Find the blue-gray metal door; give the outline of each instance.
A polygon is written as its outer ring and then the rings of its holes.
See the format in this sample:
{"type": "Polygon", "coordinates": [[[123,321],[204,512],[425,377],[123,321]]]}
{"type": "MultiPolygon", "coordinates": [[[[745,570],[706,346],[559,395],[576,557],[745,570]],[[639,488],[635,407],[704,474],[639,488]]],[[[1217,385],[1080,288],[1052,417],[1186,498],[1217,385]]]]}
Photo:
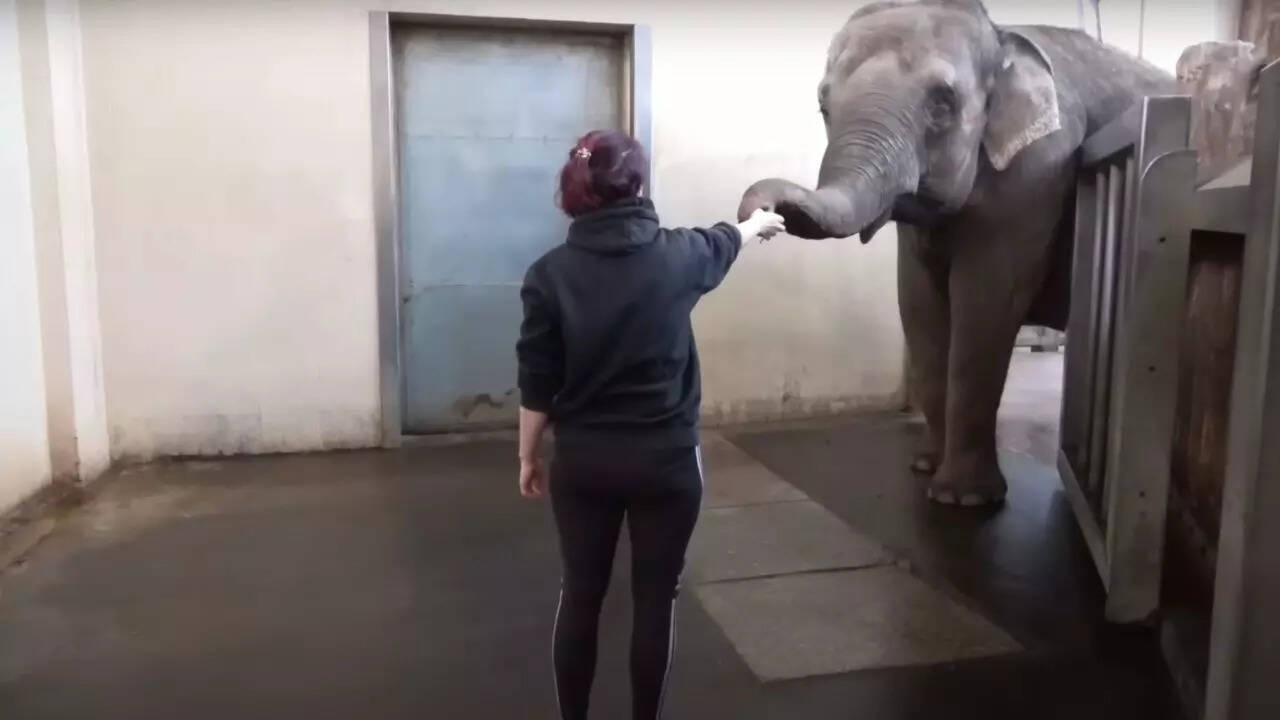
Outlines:
{"type": "Polygon", "coordinates": [[[399,29],[395,37],[397,120],[400,183],[403,425],[406,434],[510,425],[518,407],[514,350],[521,314],[518,287],[529,264],[564,239],[568,222],[555,205],[557,173],[577,137],[592,129],[625,127],[621,38],[586,34],[411,26],[399,29]]]}

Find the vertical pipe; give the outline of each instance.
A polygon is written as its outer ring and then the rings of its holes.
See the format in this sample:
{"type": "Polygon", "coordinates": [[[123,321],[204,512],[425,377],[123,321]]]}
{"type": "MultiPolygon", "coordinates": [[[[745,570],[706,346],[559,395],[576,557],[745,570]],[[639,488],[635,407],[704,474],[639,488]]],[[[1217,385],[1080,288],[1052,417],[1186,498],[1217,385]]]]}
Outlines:
{"type": "Polygon", "coordinates": [[[1146,0],[1140,0],[1139,5],[1139,15],[1138,38],[1137,55],[1140,59],[1144,58],[1145,22],[1146,0]]]}
{"type": "Polygon", "coordinates": [[[1096,463],[1100,454],[1096,447],[1100,437],[1105,437],[1105,410],[1099,403],[1100,388],[1107,382],[1102,353],[1105,334],[1103,323],[1103,288],[1106,282],[1105,265],[1106,252],[1105,219],[1108,196],[1108,175],[1105,169],[1097,170],[1095,178],[1096,198],[1093,233],[1093,257],[1091,291],[1092,296],[1091,345],[1088,373],[1088,409],[1086,431],[1084,436],[1083,467],[1079,479],[1093,507],[1095,514],[1099,512],[1101,494],[1097,491],[1100,477],[1096,463]]]}
{"type": "Polygon", "coordinates": [[[1137,183],[1138,185],[1136,147],[1135,152],[1128,154],[1125,160],[1123,178],[1121,214],[1120,218],[1121,258],[1119,265],[1120,279],[1118,285],[1117,312],[1122,314],[1125,306],[1132,297],[1136,268],[1136,241],[1137,183]]]}
{"type": "Polygon", "coordinates": [[[1081,489],[1085,488],[1087,459],[1091,361],[1094,345],[1093,321],[1095,302],[1092,270],[1095,265],[1095,220],[1098,204],[1098,188],[1091,170],[1081,169],[1076,185],[1076,203],[1073,233],[1073,248],[1071,290],[1071,303],[1064,354],[1063,390],[1061,399],[1060,446],[1081,489]]]}
{"type": "Polygon", "coordinates": [[[1106,527],[1105,509],[1107,440],[1110,434],[1109,429],[1114,362],[1116,314],[1116,294],[1118,275],[1118,260],[1121,254],[1119,223],[1123,179],[1118,165],[1111,164],[1099,173],[1106,176],[1106,193],[1105,214],[1100,217],[1103,224],[1102,233],[1101,271],[1099,320],[1097,326],[1099,340],[1094,399],[1094,419],[1090,444],[1090,470],[1092,498],[1096,503],[1102,526],[1106,527]]]}

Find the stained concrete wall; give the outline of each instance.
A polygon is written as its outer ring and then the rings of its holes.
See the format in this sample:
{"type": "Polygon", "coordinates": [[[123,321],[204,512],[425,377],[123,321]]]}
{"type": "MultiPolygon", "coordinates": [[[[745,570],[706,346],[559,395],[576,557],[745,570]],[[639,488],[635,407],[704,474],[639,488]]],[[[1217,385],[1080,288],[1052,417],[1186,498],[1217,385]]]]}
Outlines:
{"type": "Polygon", "coordinates": [[[0,512],[26,497],[48,481],[51,473],[47,426],[35,241],[22,86],[16,0],[0,0],[0,98],[5,99],[0,104],[0,512]]]}
{"type": "MultiPolygon", "coordinates": [[[[814,94],[830,38],[859,3],[846,0],[797,0],[783,11],[766,0],[740,0],[732,4],[678,0],[393,0],[379,3],[326,0],[133,1],[84,3],[85,68],[108,416],[114,457],[299,450],[377,444],[379,409],[369,103],[368,9],[643,24],[652,27],[655,199],[668,224],[709,223],[732,214],[741,191],[758,177],[776,175],[812,183],[825,143],[814,94]],[[745,100],[762,87],[769,93],[761,102],[745,100]]],[[[895,241],[892,226],[864,248],[852,240],[812,244],[792,239],[749,250],[731,279],[696,312],[708,414],[722,418],[764,417],[893,404],[902,386],[903,345],[896,308],[895,241]]],[[[1003,0],[989,4],[996,21],[1078,24],[1076,2],[1036,3],[1003,0]]],[[[1103,30],[1122,47],[1136,49],[1139,26],[1118,14],[1103,30]]]]}

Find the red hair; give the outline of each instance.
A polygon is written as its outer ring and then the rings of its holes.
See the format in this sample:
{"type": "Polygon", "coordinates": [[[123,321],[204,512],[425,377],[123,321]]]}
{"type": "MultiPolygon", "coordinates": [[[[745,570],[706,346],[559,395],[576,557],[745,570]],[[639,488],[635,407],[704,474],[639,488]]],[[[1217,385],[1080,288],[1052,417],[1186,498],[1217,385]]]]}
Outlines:
{"type": "Polygon", "coordinates": [[[614,130],[598,130],[583,136],[569,153],[569,158],[560,173],[558,198],[561,209],[571,217],[578,217],[620,201],[637,197],[647,182],[648,163],[643,146],[628,134],[614,130]]]}

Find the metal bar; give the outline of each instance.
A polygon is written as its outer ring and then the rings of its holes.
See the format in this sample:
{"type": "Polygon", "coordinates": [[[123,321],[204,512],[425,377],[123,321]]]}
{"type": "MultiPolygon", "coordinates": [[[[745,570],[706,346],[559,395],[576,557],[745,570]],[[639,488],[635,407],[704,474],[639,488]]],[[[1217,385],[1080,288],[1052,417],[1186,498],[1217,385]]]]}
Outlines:
{"type": "Polygon", "coordinates": [[[1071,340],[1066,345],[1064,355],[1064,374],[1060,423],[1060,448],[1077,473],[1086,473],[1089,404],[1087,400],[1091,391],[1090,366],[1094,343],[1092,325],[1094,314],[1094,237],[1098,198],[1097,178],[1088,172],[1081,174],[1077,183],[1074,234],[1071,304],[1066,336],[1071,340]]]}
{"type": "Polygon", "coordinates": [[[652,169],[655,155],[653,128],[653,45],[651,28],[644,25],[632,26],[629,42],[631,52],[629,62],[631,73],[630,81],[631,103],[631,124],[630,131],[646,150],[649,164],[649,183],[645,193],[651,198],[654,194],[655,174],[652,169]]]}
{"type": "Polygon", "coordinates": [[[1088,136],[1082,144],[1082,164],[1086,167],[1092,167],[1137,144],[1141,133],[1144,109],[1142,103],[1135,103],[1119,117],[1088,136]]]}
{"type": "Polygon", "coordinates": [[[606,34],[621,37],[631,32],[633,25],[617,23],[495,16],[424,12],[408,12],[399,11],[389,13],[389,21],[397,26],[412,25],[429,25],[445,27],[516,30],[523,31],[544,31],[554,33],[606,34]]]}
{"type": "Polygon", "coordinates": [[[1078,474],[1092,500],[1097,496],[1093,493],[1095,476],[1092,465],[1093,457],[1092,449],[1095,435],[1094,426],[1100,422],[1105,422],[1105,417],[1100,418],[1097,400],[1099,376],[1098,358],[1101,333],[1101,314],[1104,258],[1105,250],[1105,206],[1108,195],[1107,186],[1109,176],[1105,169],[1094,173],[1095,201],[1092,217],[1091,257],[1093,262],[1090,269],[1091,311],[1089,318],[1089,344],[1087,375],[1088,381],[1085,387],[1087,408],[1084,431],[1081,463],[1078,474]]]}
{"type": "Polygon", "coordinates": [[[1072,466],[1071,460],[1065,452],[1060,452],[1058,460],[1059,473],[1069,501],[1093,560],[1105,587],[1110,581],[1109,565],[1105,547],[1105,538],[1096,516],[1092,509],[1072,466]]]}
{"type": "Polygon", "coordinates": [[[1251,180],[1251,221],[1245,244],[1228,445],[1206,699],[1206,720],[1258,720],[1275,717],[1275,708],[1280,707],[1280,683],[1276,683],[1277,654],[1280,650],[1280,575],[1274,553],[1280,545],[1280,475],[1280,421],[1280,327],[1275,322],[1280,313],[1280,137],[1280,63],[1272,63],[1260,76],[1258,109],[1251,180]]]}
{"type": "Polygon", "coordinates": [[[384,12],[370,12],[369,17],[370,76],[371,92],[373,209],[376,250],[379,352],[380,423],[383,446],[392,447],[399,445],[402,430],[401,385],[400,292],[397,159],[395,133],[395,101],[389,14],[384,12]]]}
{"type": "Polygon", "coordinates": [[[1252,222],[1250,186],[1243,186],[1215,189],[1200,189],[1196,194],[1190,211],[1192,227],[1196,229],[1246,235],[1252,222]]]}
{"type": "Polygon", "coordinates": [[[1185,96],[1151,96],[1129,107],[1121,116],[1089,135],[1082,144],[1082,164],[1086,167],[1095,166],[1132,146],[1138,146],[1144,150],[1138,169],[1143,169],[1156,157],[1164,153],[1186,147],[1186,135],[1189,130],[1190,99],[1185,96]],[[1185,121],[1181,123],[1172,120],[1183,113],[1187,113],[1185,121]],[[1160,123],[1151,122],[1152,116],[1165,119],[1160,123]]]}
{"type": "Polygon", "coordinates": [[[1138,170],[1139,186],[1150,163],[1166,153],[1181,150],[1190,147],[1190,126],[1191,104],[1189,96],[1151,96],[1144,99],[1140,105],[1141,115],[1141,128],[1138,145],[1139,159],[1138,170]]]}
{"type": "Polygon", "coordinates": [[[1195,185],[1196,153],[1188,149],[1156,157],[1142,177],[1134,239],[1136,243],[1133,297],[1125,324],[1126,334],[1118,341],[1111,434],[1108,443],[1108,509],[1105,527],[1111,573],[1105,617],[1112,622],[1134,622],[1148,619],[1158,608],[1176,398],[1178,356],[1186,297],[1186,283],[1190,238],[1187,210],[1195,185]]]}
{"type": "Polygon", "coordinates": [[[1117,285],[1119,250],[1119,229],[1118,225],[1121,185],[1121,174],[1116,166],[1110,164],[1105,171],[1107,175],[1105,208],[1101,215],[1102,231],[1098,325],[1098,348],[1094,381],[1093,419],[1090,438],[1089,487],[1099,513],[1100,523],[1105,530],[1109,524],[1105,499],[1108,479],[1106,466],[1109,429],[1111,422],[1111,386],[1114,375],[1113,352],[1116,319],[1115,310],[1115,293],[1117,285]]]}
{"type": "Polygon", "coordinates": [[[1126,156],[1124,164],[1123,209],[1121,231],[1123,256],[1121,266],[1124,270],[1121,277],[1122,287],[1118,295],[1117,313],[1123,318],[1124,308],[1132,293],[1132,288],[1135,244],[1132,240],[1134,236],[1134,228],[1136,221],[1137,203],[1139,180],[1137,171],[1139,160],[1136,152],[1126,156]]]}

